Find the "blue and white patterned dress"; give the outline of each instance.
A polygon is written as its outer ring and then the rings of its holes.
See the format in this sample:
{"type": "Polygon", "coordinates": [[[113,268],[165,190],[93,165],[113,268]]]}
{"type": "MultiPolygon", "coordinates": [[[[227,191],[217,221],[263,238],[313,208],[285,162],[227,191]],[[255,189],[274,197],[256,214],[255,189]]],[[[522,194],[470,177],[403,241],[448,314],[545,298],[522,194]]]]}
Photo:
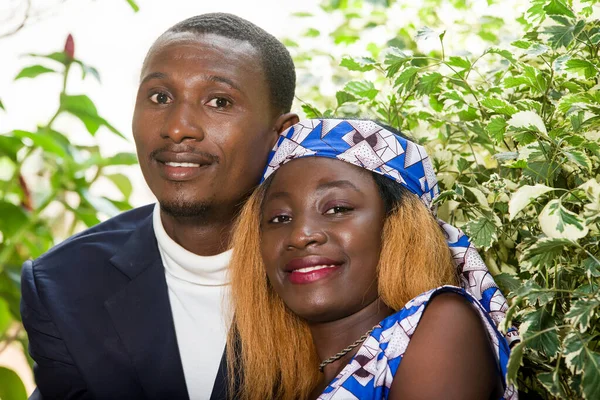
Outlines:
{"type": "Polygon", "coordinates": [[[461,295],[473,304],[484,324],[490,340],[493,346],[498,368],[502,373],[505,390],[502,400],[517,400],[517,393],[513,386],[507,386],[505,380],[506,371],[510,350],[506,339],[496,328],[484,307],[472,296],[463,289],[452,286],[444,286],[424,293],[416,297],[407,303],[403,309],[383,320],[372,332],[353,358],[327,387],[318,399],[323,400],[374,400],[387,399],[395,375],[402,360],[404,354],[422,316],[426,306],[433,296],[445,292],[453,292],[461,295]]]}

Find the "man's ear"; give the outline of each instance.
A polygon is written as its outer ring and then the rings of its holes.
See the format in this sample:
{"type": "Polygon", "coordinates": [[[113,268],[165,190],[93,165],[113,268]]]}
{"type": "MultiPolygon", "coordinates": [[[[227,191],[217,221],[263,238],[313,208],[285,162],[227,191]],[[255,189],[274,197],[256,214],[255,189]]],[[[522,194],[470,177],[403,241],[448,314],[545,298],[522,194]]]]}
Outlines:
{"type": "Polygon", "coordinates": [[[293,113],[286,113],[279,116],[275,122],[274,126],[274,130],[276,134],[270,146],[274,146],[280,134],[287,129],[295,124],[299,122],[299,118],[297,114],[293,113]]]}

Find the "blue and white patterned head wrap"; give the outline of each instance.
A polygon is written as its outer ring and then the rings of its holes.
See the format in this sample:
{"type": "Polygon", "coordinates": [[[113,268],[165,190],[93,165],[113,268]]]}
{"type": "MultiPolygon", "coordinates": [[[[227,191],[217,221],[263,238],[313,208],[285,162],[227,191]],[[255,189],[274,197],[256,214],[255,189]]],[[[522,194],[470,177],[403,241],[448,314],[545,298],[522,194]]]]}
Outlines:
{"type": "MultiPolygon", "coordinates": [[[[294,159],[308,157],[323,157],[341,160],[385,176],[397,182],[419,197],[426,206],[435,213],[433,201],[439,192],[436,176],[430,159],[425,148],[393,133],[374,122],[362,120],[313,119],[299,122],[282,133],[270,155],[263,177],[263,181],[283,165],[294,159]]],[[[508,306],[505,299],[481,257],[466,235],[459,229],[438,219],[439,224],[445,233],[447,241],[457,267],[461,281],[461,286],[481,303],[497,326],[505,319],[508,306]]],[[[509,345],[519,340],[517,329],[511,328],[506,335],[509,345]]]]}

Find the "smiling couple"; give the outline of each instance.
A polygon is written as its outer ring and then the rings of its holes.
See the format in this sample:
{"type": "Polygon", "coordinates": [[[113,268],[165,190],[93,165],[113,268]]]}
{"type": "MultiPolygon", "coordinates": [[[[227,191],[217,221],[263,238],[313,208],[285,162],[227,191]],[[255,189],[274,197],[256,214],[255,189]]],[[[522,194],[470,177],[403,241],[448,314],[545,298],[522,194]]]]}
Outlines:
{"type": "Polygon", "coordinates": [[[37,259],[24,264],[22,275],[22,317],[29,336],[37,387],[32,399],[514,399],[517,395],[504,379],[509,351],[508,340],[495,328],[504,316],[506,302],[468,238],[452,226],[435,219],[431,204],[438,191],[435,174],[425,150],[379,123],[357,120],[302,120],[290,112],[295,86],[295,67],[285,47],[271,35],[247,21],[228,14],[205,14],[180,22],[156,39],[143,64],[132,127],[142,173],[159,202],[121,214],[67,240],[37,259]]]}

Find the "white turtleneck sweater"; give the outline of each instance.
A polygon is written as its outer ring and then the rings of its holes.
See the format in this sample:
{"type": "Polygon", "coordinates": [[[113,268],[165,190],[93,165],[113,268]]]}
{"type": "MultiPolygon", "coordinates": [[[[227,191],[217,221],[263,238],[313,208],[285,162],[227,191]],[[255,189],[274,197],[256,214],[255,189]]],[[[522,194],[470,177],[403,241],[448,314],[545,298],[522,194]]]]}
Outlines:
{"type": "Polygon", "coordinates": [[[216,376],[225,347],[227,334],[231,321],[229,310],[229,287],[226,278],[226,271],[231,255],[231,250],[214,256],[202,257],[186,250],[169,237],[165,230],[160,217],[160,206],[156,204],[153,215],[153,224],[159,250],[164,267],[178,345],[189,396],[191,400],[209,399],[212,392],[216,376]]]}

